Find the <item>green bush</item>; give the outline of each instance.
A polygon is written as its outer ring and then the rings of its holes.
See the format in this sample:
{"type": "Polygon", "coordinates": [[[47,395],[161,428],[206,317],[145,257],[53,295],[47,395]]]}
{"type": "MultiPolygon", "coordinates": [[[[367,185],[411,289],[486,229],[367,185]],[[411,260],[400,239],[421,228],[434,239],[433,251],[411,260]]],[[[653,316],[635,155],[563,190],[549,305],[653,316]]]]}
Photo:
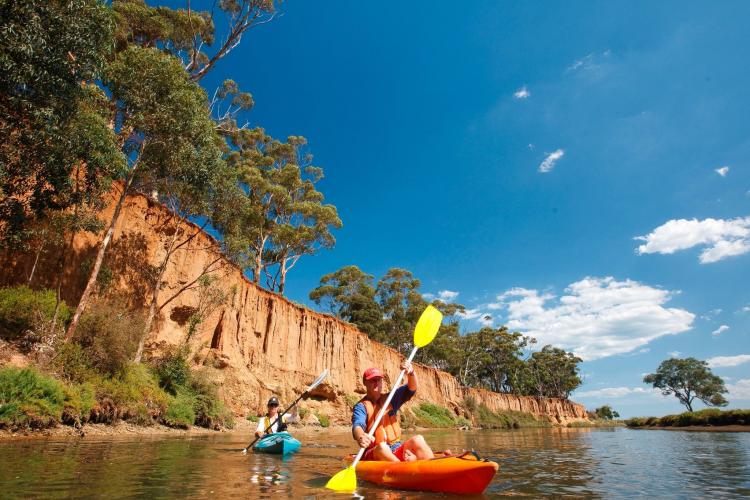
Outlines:
{"type": "Polygon", "coordinates": [[[478,408],[475,417],[477,424],[481,427],[486,428],[513,429],[529,427],[550,427],[549,422],[536,419],[533,415],[527,413],[512,411],[498,412],[494,412],[481,403],[478,408]]]}
{"type": "Polygon", "coordinates": [[[246,418],[247,420],[251,422],[256,423],[259,421],[260,417],[256,415],[252,414],[248,414],[246,418]]]}
{"type": "Polygon", "coordinates": [[[690,412],[674,415],[667,415],[661,418],[655,417],[638,417],[625,420],[625,425],[632,428],[645,427],[669,427],[702,426],[743,425],[750,425],[750,410],[733,410],[706,409],[698,411],[690,412]]]}
{"type": "Polygon", "coordinates": [[[355,394],[348,394],[345,396],[345,400],[348,407],[352,408],[362,399],[361,396],[359,396],[355,394]]]}
{"type": "MultiPolygon", "coordinates": [[[[15,287],[0,288],[0,335],[9,338],[16,338],[22,335],[28,330],[38,327],[40,323],[50,323],[54,315],[56,300],[56,293],[51,290],[33,290],[24,285],[15,287]]],[[[61,302],[58,314],[58,323],[65,326],[71,318],[70,310],[65,303],[61,302]]]]}
{"type": "Polygon", "coordinates": [[[96,416],[96,421],[110,423],[120,418],[126,420],[131,419],[140,424],[146,424],[160,419],[164,414],[170,401],[170,395],[160,388],[156,378],[145,365],[132,363],[112,378],[101,379],[97,385],[97,404],[94,409],[96,416]]]}
{"type": "Polygon", "coordinates": [[[89,420],[91,412],[96,403],[96,389],[91,383],[88,382],[81,384],[68,385],[64,387],[65,399],[61,420],[64,424],[79,426],[89,420]]]}
{"type": "Polygon", "coordinates": [[[189,383],[191,376],[191,370],[187,360],[187,348],[174,348],[169,350],[160,358],[154,361],[154,369],[159,381],[160,386],[171,394],[175,395],[180,388],[184,387],[189,383]]]}
{"type": "Polygon", "coordinates": [[[5,368],[0,371],[0,426],[12,428],[26,427],[35,428],[42,428],[54,425],[60,420],[66,399],[63,385],[57,381],[43,374],[32,368],[5,368]]]}
{"type": "Polygon", "coordinates": [[[427,427],[454,427],[456,424],[456,420],[452,413],[449,409],[433,404],[424,402],[419,404],[416,408],[412,408],[412,412],[416,420],[416,425],[427,427]]]}
{"type": "Polygon", "coordinates": [[[94,379],[98,377],[96,370],[91,365],[88,356],[80,345],[74,342],[66,342],[59,346],[52,360],[52,365],[59,376],[69,381],[80,383],[94,379]]]}
{"type": "Polygon", "coordinates": [[[216,384],[210,381],[200,372],[192,372],[188,385],[188,389],[194,398],[194,411],[196,416],[194,421],[196,425],[208,428],[217,429],[223,426],[229,428],[233,427],[234,423],[232,414],[225,407],[223,401],[219,398],[216,384]]]}
{"type": "Polygon", "coordinates": [[[318,413],[316,411],[316,416],[318,420],[322,427],[329,427],[330,425],[330,419],[327,415],[318,413]]]}
{"type": "Polygon", "coordinates": [[[96,369],[100,373],[112,376],[123,370],[134,357],[144,326],[144,320],[140,313],[127,310],[123,304],[115,302],[100,301],[89,307],[86,313],[82,316],[73,340],[81,346],[89,365],[96,369]]]}
{"type": "Polygon", "coordinates": [[[163,419],[166,425],[182,428],[188,428],[195,422],[196,416],[194,409],[195,405],[195,396],[187,391],[180,391],[170,401],[163,419]]]}
{"type": "Polygon", "coordinates": [[[463,400],[463,406],[469,413],[474,414],[478,411],[478,404],[476,398],[470,395],[466,395],[463,400]]]}

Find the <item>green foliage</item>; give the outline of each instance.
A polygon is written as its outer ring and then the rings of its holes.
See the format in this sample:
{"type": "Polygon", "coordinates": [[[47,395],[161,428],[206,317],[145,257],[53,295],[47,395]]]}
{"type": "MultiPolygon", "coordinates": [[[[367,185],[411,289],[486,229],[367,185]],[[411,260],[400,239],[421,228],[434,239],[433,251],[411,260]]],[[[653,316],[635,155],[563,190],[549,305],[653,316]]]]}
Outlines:
{"type": "Polygon", "coordinates": [[[66,400],[64,388],[62,384],[32,368],[19,369],[15,368],[0,369],[0,426],[11,428],[27,427],[36,428],[50,427],[60,420],[66,400]]]}
{"type": "Polygon", "coordinates": [[[96,389],[92,383],[87,382],[82,384],[73,384],[64,386],[65,397],[65,401],[61,419],[63,423],[78,426],[88,421],[92,410],[96,403],[96,389]]]}
{"type": "Polygon", "coordinates": [[[132,360],[137,348],[140,332],[144,321],[142,315],[138,312],[127,310],[124,305],[116,302],[99,301],[82,316],[80,323],[72,340],[80,345],[86,358],[87,364],[101,374],[112,376],[123,370],[132,360]]]}
{"type": "Polygon", "coordinates": [[[624,423],[629,427],[669,427],[702,426],[745,425],[750,425],[750,410],[731,410],[705,409],[700,411],[690,412],[674,415],[668,415],[660,418],[654,417],[638,417],[627,419],[624,423]]]}
{"type": "Polygon", "coordinates": [[[299,407],[298,412],[300,419],[304,419],[307,415],[309,412],[309,410],[307,408],[303,407],[299,407]]]}
{"type": "Polygon", "coordinates": [[[52,361],[55,371],[63,378],[68,381],[76,383],[81,383],[96,379],[99,375],[93,367],[88,355],[80,345],[74,342],[67,342],[58,347],[52,361]]]}
{"type": "Polygon", "coordinates": [[[247,420],[251,422],[256,423],[258,422],[260,417],[254,414],[248,414],[246,418],[247,420]]]}
{"type": "Polygon", "coordinates": [[[316,412],[315,414],[321,426],[325,428],[330,426],[330,419],[327,415],[316,412]]]}
{"type": "Polygon", "coordinates": [[[360,395],[354,394],[348,394],[345,396],[345,400],[348,407],[352,408],[362,399],[360,395]]]}
{"type": "MultiPolygon", "coordinates": [[[[54,292],[50,290],[33,290],[24,285],[15,287],[0,288],[0,336],[14,338],[23,334],[28,330],[39,326],[43,323],[50,323],[55,312],[56,297],[54,292]]],[[[70,311],[64,301],[60,306],[58,313],[58,321],[65,325],[70,318],[70,311]]]]}
{"type": "Polygon", "coordinates": [[[650,374],[644,377],[644,383],[652,384],[654,388],[660,389],[665,396],[673,394],[691,413],[694,399],[698,399],[708,406],[725,406],[729,403],[723,396],[727,391],[723,379],[713,374],[705,361],[690,357],[684,359],[672,358],[662,362],[655,373],[650,374]]]}
{"type": "Polygon", "coordinates": [[[125,419],[135,419],[139,424],[153,423],[163,416],[170,401],[170,396],[159,387],[156,377],[143,364],[130,364],[122,371],[112,378],[100,379],[97,383],[96,387],[99,410],[94,409],[98,416],[97,421],[109,423],[113,422],[120,418],[125,419]]]}
{"type": "Polygon", "coordinates": [[[529,427],[550,427],[548,422],[537,420],[533,415],[525,413],[512,411],[500,412],[494,412],[483,404],[479,406],[476,414],[474,414],[475,422],[478,426],[483,428],[506,429],[513,429],[529,427]]]}
{"type": "Polygon", "coordinates": [[[170,401],[164,416],[164,421],[168,426],[183,428],[188,428],[194,423],[196,416],[194,409],[195,405],[195,397],[192,393],[185,391],[179,391],[170,401]]]}
{"type": "Polygon", "coordinates": [[[373,284],[373,276],[363,272],[355,265],[344,267],[333,273],[324,275],[320,280],[320,285],[309,294],[309,298],[317,304],[322,305],[336,317],[356,325],[359,330],[371,336],[376,336],[382,320],[382,312],[379,305],[375,299],[375,288],[373,284]]]}
{"type": "Polygon", "coordinates": [[[466,395],[463,400],[463,405],[464,409],[468,411],[471,415],[477,412],[479,407],[476,398],[470,395],[466,395]]]}
{"type": "Polygon", "coordinates": [[[302,256],[315,254],[322,249],[332,248],[336,241],[330,231],[343,226],[333,205],[323,203],[324,197],[314,186],[322,177],[322,169],[311,165],[312,156],[301,152],[307,141],[300,136],[289,136],[285,142],[273,139],[262,128],[248,129],[230,128],[224,132],[233,149],[226,160],[239,174],[240,186],[226,191],[227,200],[214,215],[214,225],[224,233],[224,249],[238,265],[248,268],[252,273],[254,282],[259,284],[261,275],[266,274],[268,287],[283,294],[287,274],[302,256]]]}
{"type": "Polygon", "coordinates": [[[457,425],[457,419],[449,409],[434,404],[423,402],[416,407],[411,409],[416,421],[415,424],[419,426],[436,428],[447,427],[453,427],[457,425]]]}
{"type": "Polygon", "coordinates": [[[48,210],[61,210],[81,202],[81,195],[90,194],[101,176],[123,164],[123,158],[114,146],[113,135],[97,113],[90,113],[92,100],[89,83],[100,77],[112,45],[113,22],[110,9],[98,0],[33,0],[19,1],[0,0],[0,96],[0,142],[0,244],[23,249],[30,221],[43,215],[48,210]],[[85,180],[72,175],[81,163],[87,163],[85,180]]]}
{"type": "Polygon", "coordinates": [[[169,350],[160,358],[154,361],[154,370],[158,378],[160,386],[172,395],[176,395],[179,389],[187,386],[191,378],[191,370],[187,362],[188,351],[186,346],[181,348],[173,348],[169,350]]]}
{"type": "Polygon", "coordinates": [[[605,420],[611,420],[620,417],[619,412],[615,411],[608,405],[604,405],[594,410],[595,415],[600,419],[605,420]]]}

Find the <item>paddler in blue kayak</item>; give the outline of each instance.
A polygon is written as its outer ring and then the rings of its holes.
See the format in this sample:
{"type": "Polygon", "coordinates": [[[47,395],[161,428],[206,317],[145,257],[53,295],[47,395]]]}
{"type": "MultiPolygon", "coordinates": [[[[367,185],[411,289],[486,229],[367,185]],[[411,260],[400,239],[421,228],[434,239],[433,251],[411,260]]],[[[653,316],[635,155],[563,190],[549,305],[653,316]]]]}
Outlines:
{"type": "Polygon", "coordinates": [[[279,422],[275,422],[278,417],[279,407],[280,403],[277,397],[273,396],[269,400],[267,404],[267,412],[265,416],[259,418],[258,425],[254,435],[261,438],[264,434],[268,434],[287,431],[287,423],[296,423],[299,419],[295,408],[293,414],[283,414],[279,422]],[[273,422],[273,424],[267,433],[266,430],[273,422]]]}
{"type": "Polygon", "coordinates": [[[413,397],[417,389],[417,377],[410,362],[405,361],[400,365],[407,375],[407,382],[396,390],[387,410],[372,438],[367,432],[371,424],[375,419],[389,393],[384,393],[382,385],[383,373],[377,368],[368,368],[363,375],[363,383],[367,391],[365,396],[353,407],[352,426],[353,438],[357,441],[360,447],[367,448],[362,460],[374,460],[395,462],[428,459],[434,458],[434,453],[421,435],[417,435],[403,442],[401,440],[401,431],[398,412],[401,406],[413,397]]]}

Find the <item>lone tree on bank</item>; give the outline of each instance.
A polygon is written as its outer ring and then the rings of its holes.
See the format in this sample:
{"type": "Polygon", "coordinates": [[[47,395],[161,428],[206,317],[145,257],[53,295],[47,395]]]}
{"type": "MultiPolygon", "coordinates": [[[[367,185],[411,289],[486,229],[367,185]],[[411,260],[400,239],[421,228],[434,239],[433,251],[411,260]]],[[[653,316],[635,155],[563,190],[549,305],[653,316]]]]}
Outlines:
{"type": "Polygon", "coordinates": [[[729,403],[723,396],[727,391],[723,380],[711,372],[706,362],[690,357],[685,359],[672,358],[662,362],[655,373],[650,374],[643,378],[644,383],[652,384],[654,388],[660,389],[665,396],[673,394],[691,412],[693,411],[692,404],[696,398],[708,406],[725,406],[729,403]]]}

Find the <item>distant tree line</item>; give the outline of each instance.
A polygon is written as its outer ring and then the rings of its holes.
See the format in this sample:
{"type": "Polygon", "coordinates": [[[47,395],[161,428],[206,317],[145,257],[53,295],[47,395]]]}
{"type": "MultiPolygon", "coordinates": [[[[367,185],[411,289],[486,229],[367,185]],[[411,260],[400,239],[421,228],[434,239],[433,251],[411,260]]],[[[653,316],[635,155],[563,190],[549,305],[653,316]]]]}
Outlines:
{"type": "MultiPolygon", "coordinates": [[[[466,311],[463,305],[436,300],[431,303],[442,312],[446,318],[436,339],[418,352],[417,361],[442,369],[456,376],[463,385],[474,387],[481,387],[498,392],[547,397],[568,398],[571,392],[581,384],[578,365],[582,360],[571,353],[549,345],[536,349],[537,340],[509,330],[505,327],[485,327],[476,331],[461,333],[459,326],[460,315],[466,311]]],[[[428,302],[420,291],[421,283],[409,270],[391,268],[376,283],[373,277],[352,264],[322,277],[319,286],[310,293],[310,299],[335,316],[353,324],[372,339],[385,344],[405,354],[410,350],[413,329],[420,314],[428,302]]]]}

